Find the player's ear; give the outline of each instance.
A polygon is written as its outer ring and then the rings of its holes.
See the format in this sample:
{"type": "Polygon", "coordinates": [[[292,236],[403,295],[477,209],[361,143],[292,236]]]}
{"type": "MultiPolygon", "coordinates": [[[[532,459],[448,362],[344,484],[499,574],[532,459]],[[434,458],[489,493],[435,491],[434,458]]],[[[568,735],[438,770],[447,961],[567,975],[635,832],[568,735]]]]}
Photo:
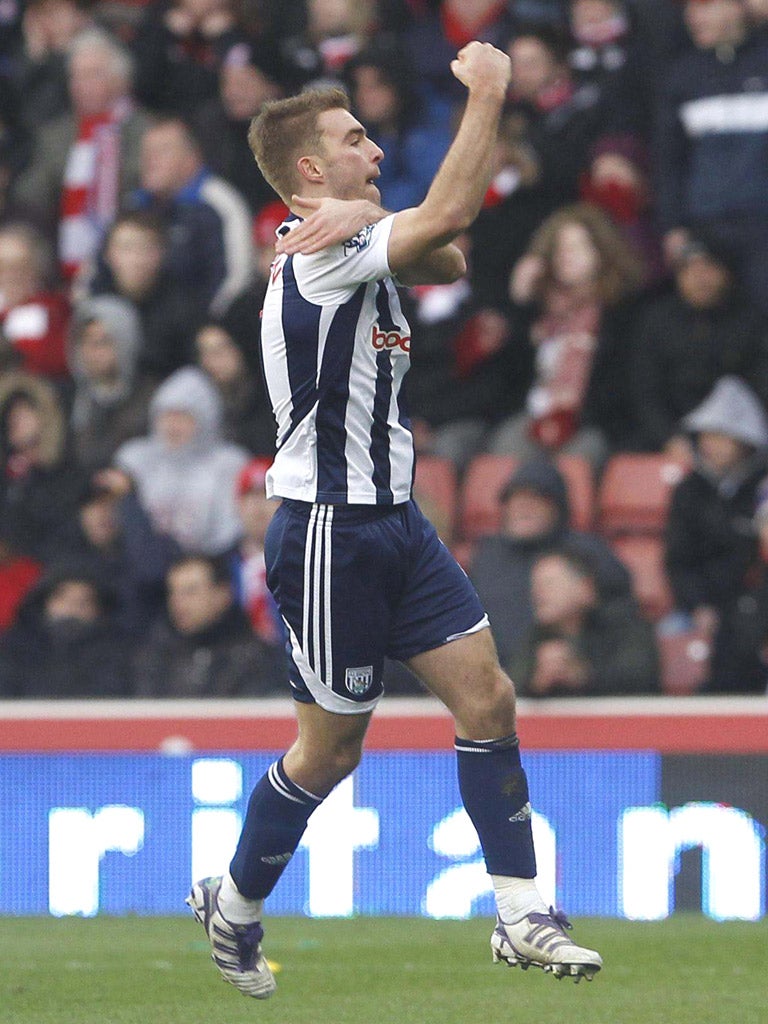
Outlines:
{"type": "Polygon", "coordinates": [[[324,173],[315,156],[302,156],[297,161],[297,169],[302,179],[312,183],[320,184],[324,182],[324,173]]]}

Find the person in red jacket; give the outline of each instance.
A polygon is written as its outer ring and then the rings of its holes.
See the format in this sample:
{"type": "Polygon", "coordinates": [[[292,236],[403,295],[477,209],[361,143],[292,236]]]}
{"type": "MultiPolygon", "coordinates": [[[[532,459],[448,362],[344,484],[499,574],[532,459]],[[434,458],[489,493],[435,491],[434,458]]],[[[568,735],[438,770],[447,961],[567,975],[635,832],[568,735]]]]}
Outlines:
{"type": "Polygon", "coordinates": [[[46,286],[47,268],[52,264],[52,257],[44,238],[33,227],[21,223],[4,226],[0,231],[0,355],[3,363],[20,364],[20,368],[30,373],[60,379],[67,375],[66,338],[71,310],[66,299],[46,286]]]}

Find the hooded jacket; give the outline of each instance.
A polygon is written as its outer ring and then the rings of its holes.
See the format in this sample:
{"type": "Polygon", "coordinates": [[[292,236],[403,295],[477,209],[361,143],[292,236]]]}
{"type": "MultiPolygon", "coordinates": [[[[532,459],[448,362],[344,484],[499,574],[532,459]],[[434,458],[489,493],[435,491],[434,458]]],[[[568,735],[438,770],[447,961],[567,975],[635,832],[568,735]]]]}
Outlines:
{"type": "Polygon", "coordinates": [[[146,432],[149,402],[154,388],[152,382],[138,375],[138,362],[143,345],[141,322],[132,304],[118,296],[103,295],[84,300],[76,310],[74,334],[76,338],[88,323],[98,321],[102,323],[114,342],[118,363],[118,379],[113,386],[108,388],[93,381],[86,373],[76,344],[69,353],[69,366],[76,386],[71,419],[74,445],[78,460],[84,468],[93,469],[108,465],[121,443],[146,432]]]}
{"type": "Polygon", "coordinates": [[[236,476],[250,458],[246,451],[222,440],[222,405],[215,388],[203,372],[193,367],[185,367],[175,372],[155,393],[150,406],[150,436],[126,442],[117,452],[114,463],[134,480],[139,498],[157,531],[172,536],[183,550],[214,554],[223,552],[235,543],[240,531],[235,499],[236,476]],[[168,411],[188,412],[196,420],[196,430],[190,442],[181,448],[170,448],[161,437],[158,426],[159,416],[168,411]]]}
{"type": "Polygon", "coordinates": [[[80,475],[67,454],[65,418],[55,388],[44,379],[19,371],[0,375],[0,515],[14,539],[17,551],[45,562],[56,556],[61,536],[75,512],[77,495],[80,488],[80,475]],[[36,462],[27,465],[9,450],[7,435],[8,412],[11,402],[22,394],[38,411],[42,426],[42,434],[36,462]]]}
{"type": "Polygon", "coordinates": [[[757,537],[753,519],[757,501],[758,487],[765,474],[768,421],[755,394],[738,378],[726,377],[721,379],[708,397],[682,422],[691,433],[709,432],[722,433],[751,447],[751,453],[727,474],[718,477],[699,459],[694,470],[679,483],[672,496],[666,531],[666,565],[677,608],[690,611],[701,605],[710,605],[723,611],[743,593],[748,571],[757,557],[757,537]]]}
{"type": "Polygon", "coordinates": [[[544,458],[522,464],[501,492],[501,500],[505,500],[516,490],[529,489],[550,499],[557,507],[558,517],[551,531],[535,538],[518,539],[500,534],[482,539],[472,560],[470,576],[489,616],[501,663],[507,664],[516,646],[523,641],[533,624],[530,578],[533,564],[544,551],[566,546],[588,558],[596,568],[598,588],[605,599],[620,597],[629,600],[631,589],[629,573],[601,538],[571,529],[569,525],[570,512],[565,481],[555,465],[544,458]]]}

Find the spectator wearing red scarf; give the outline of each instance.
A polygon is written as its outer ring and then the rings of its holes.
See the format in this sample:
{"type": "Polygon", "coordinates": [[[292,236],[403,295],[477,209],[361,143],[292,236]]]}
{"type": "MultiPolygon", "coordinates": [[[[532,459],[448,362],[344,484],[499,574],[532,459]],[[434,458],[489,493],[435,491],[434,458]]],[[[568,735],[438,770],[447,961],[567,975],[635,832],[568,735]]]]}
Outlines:
{"type": "Polygon", "coordinates": [[[124,197],[138,186],[139,143],[148,123],[145,115],[133,106],[129,90],[131,63],[129,56],[111,36],[99,29],[89,28],[76,36],[68,51],[68,83],[72,112],[47,124],[40,130],[31,164],[16,184],[16,198],[30,207],[53,227],[58,225],[59,257],[64,276],[71,281],[86,261],[95,256],[105,231],[124,197]]]}
{"type": "Polygon", "coordinates": [[[45,285],[45,281],[52,259],[48,244],[34,229],[24,224],[10,224],[0,230],[0,334],[3,340],[1,348],[3,361],[17,363],[27,372],[57,378],[66,377],[66,335],[70,314],[69,304],[65,298],[45,285]]]}

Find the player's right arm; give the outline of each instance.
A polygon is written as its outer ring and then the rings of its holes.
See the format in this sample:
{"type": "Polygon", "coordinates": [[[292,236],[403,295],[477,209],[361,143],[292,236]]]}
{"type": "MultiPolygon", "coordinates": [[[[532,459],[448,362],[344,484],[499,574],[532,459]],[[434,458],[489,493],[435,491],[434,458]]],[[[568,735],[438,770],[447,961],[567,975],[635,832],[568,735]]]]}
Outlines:
{"type": "Polygon", "coordinates": [[[480,209],[492,175],[494,150],[500,118],[510,78],[510,61],[507,55],[489,44],[474,41],[464,47],[451,64],[452,73],[468,88],[468,99],[458,132],[423,202],[417,207],[401,211],[395,215],[388,243],[388,260],[391,271],[409,283],[418,283],[420,271],[433,280],[435,260],[440,263],[443,248],[472,224],[480,209]]]}

